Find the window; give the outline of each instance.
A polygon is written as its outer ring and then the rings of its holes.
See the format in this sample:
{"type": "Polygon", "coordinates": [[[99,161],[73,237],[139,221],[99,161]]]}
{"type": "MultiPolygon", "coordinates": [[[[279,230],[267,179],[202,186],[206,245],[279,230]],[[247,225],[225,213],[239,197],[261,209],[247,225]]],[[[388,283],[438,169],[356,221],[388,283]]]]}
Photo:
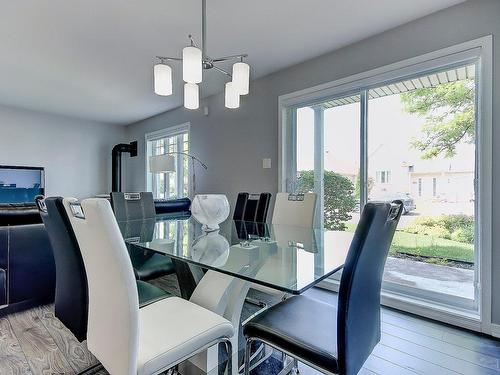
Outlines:
{"type": "Polygon", "coordinates": [[[318,193],[317,222],[327,230],[354,231],[362,207],[370,200],[402,200],[405,214],[401,219],[391,248],[384,278],[384,290],[393,296],[404,296],[406,302],[414,300],[434,303],[435,308],[443,305],[480,314],[482,308],[488,310],[488,303],[478,298],[491,292],[487,267],[481,267],[480,260],[491,262],[491,244],[488,239],[491,222],[482,220],[479,227],[476,219],[481,211],[487,217],[492,214],[486,197],[491,195],[491,188],[487,183],[491,177],[491,90],[482,91],[484,86],[492,88],[486,76],[491,76],[491,39],[486,38],[393,65],[344,79],[280,97],[280,191],[312,190],[318,193]],[[453,92],[459,104],[438,99],[447,92],[453,92]],[[448,276],[437,279],[437,268],[450,271],[448,276]],[[331,186],[345,186],[345,191],[333,193],[331,186]],[[464,128],[456,132],[449,129],[450,122],[464,128]],[[453,275],[455,271],[463,276],[458,286],[453,275]],[[480,290],[481,280],[489,282],[485,292],[480,290]],[[483,98],[488,98],[487,110],[481,107],[483,98]],[[326,177],[339,180],[330,186],[326,177]],[[462,119],[457,122],[453,121],[455,115],[462,119]],[[438,179],[449,183],[438,185],[438,179]],[[343,199],[331,200],[330,195],[343,199]],[[471,43],[478,43],[475,49],[471,43]]]}
{"type": "Polygon", "coordinates": [[[146,158],[148,166],[150,156],[168,154],[172,154],[175,159],[175,172],[157,173],[150,173],[148,167],[146,173],[147,185],[148,191],[152,191],[155,199],[174,199],[189,196],[189,171],[190,163],[189,158],[181,153],[189,153],[189,124],[185,124],[156,132],[146,134],[146,158]]]}
{"type": "Polygon", "coordinates": [[[389,183],[390,175],[390,171],[377,171],[376,174],[376,179],[377,183],[389,183]]]}

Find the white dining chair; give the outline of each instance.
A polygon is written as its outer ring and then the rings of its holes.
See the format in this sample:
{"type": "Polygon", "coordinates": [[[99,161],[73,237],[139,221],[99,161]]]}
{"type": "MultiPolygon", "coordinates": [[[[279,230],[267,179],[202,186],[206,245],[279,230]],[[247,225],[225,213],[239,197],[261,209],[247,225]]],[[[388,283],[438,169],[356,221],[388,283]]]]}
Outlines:
{"type": "MultiPolygon", "coordinates": [[[[288,193],[278,193],[276,197],[272,220],[273,227],[275,227],[275,231],[282,232],[288,232],[288,235],[292,235],[296,231],[300,238],[306,238],[313,227],[314,217],[316,202],[316,193],[308,193],[297,195],[291,195],[288,193]]],[[[251,288],[277,297],[285,298],[285,293],[271,288],[256,284],[252,284],[251,288]]],[[[265,265],[259,272],[263,273],[266,272],[272,274],[276,271],[265,265]]],[[[258,300],[260,305],[265,307],[265,304],[258,300]]]]}
{"type": "MultiPolygon", "coordinates": [[[[298,238],[311,240],[311,230],[313,226],[316,202],[316,193],[308,193],[297,195],[291,195],[288,193],[277,193],[272,218],[273,229],[277,237],[282,240],[291,241],[295,234],[298,238]]],[[[283,298],[286,295],[282,292],[271,288],[256,284],[252,284],[251,288],[277,297],[279,296],[283,298]]],[[[276,271],[270,265],[266,265],[258,272],[265,273],[279,277],[275,273],[276,271]]],[[[265,302],[251,298],[247,298],[251,304],[266,307],[265,302]]]]}
{"type": "Polygon", "coordinates": [[[317,196],[316,193],[307,193],[296,195],[292,195],[288,193],[280,192],[282,193],[277,193],[274,208],[272,219],[272,225],[283,225],[307,228],[313,228],[315,209],[317,196]]]}
{"type": "MultiPolygon", "coordinates": [[[[307,193],[296,195],[291,195],[288,193],[277,193],[272,218],[272,222],[277,240],[282,240],[296,233],[299,238],[306,238],[310,239],[313,226],[317,195],[314,193],[307,193]]],[[[287,298],[287,293],[255,283],[251,285],[251,289],[270,295],[277,299],[284,300],[287,298]]],[[[260,275],[265,275],[265,279],[278,279],[282,276],[276,270],[271,261],[262,267],[259,271],[260,275]]],[[[255,305],[262,307],[257,314],[268,308],[267,304],[259,299],[247,297],[247,301],[255,305]]],[[[268,356],[269,354],[251,366],[252,369],[268,356]]],[[[251,361],[259,353],[257,352],[251,357],[251,361]]]]}
{"type": "Polygon", "coordinates": [[[234,328],[228,320],[202,307],[177,297],[166,298],[139,309],[136,283],[130,258],[109,202],[105,199],[94,198],[83,200],[80,205],[75,198],[66,198],[63,202],[80,247],[88,279],[89,305],[87,343],[89,351],[97,358],[111,375],[157,374],[173,367],[194,355],[214,345],[223,342],[228,346],[228,353],[232,353],[230,339],[234,333],[234,328]]]}

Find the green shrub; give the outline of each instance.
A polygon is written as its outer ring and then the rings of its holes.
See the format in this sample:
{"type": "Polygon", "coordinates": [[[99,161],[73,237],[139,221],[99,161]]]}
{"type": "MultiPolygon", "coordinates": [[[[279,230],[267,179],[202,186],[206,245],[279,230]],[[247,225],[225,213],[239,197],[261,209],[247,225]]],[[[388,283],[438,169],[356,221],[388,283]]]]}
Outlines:
{"type": "Polygon", "coordinates": [[[433,227],[440,224],[438,218],[429,216],[422,216],[414,220],[414,224],[417,225],[429,227],[433,227]]]}
{"type": "Polygon", "coordinates": [[[428,230],[426,234],[432,236],[440,238],[449,239],[451,239],[451,234],[444,227],[440,226],[434,226],[436,227],[432,227],[428,228],[428,230]]]}
{"type": "Polygon", "coordinates": [[[467,227],[465,228],[460,228],[455,230],[451,235],[451,239],[458,242],[469,243],[473,244],[474,240],[474,232],[473,228],[467,227]]]}
{"type": "Polygon", "coordinates": [[[474,220],[472,216],[462,215],[443,215],[438,217],[424,216],[420,217],[414,220],[412,224],[402,230],[405,232],[415,234],[426,235],[446,239],[451,239],[459,242],[472,244],[474,240],[474,220]]]}
{"type": "Polygon", "coordinates": [[[472,216],[462,215],[444,215],[440,217],[442,224],[448,231],[453,232],[459,229],[469,230],[469,229],[473,230],[474,226],[474,220],[472,216]]]}
{"type": "MultiPolygon", "coordinates": [[[[353,183],[347,178],[339,174],[332,171],[324,171],[324,225],[326,229],[342,231],[348,229],[346,224],[352,217],[351,213],[355,210],[357,200],[354,195],[355,188],[353,183]]],[[[297,182],[297,192],[306,192],[314,190],[314,171],[300,171],[297,182]]]]}

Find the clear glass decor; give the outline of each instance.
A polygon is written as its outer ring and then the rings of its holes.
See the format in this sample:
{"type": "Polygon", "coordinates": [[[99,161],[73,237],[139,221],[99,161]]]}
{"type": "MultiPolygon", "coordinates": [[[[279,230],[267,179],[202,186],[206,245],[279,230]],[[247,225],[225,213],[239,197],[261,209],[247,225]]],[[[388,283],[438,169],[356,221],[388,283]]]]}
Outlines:
{"type": "Polygon", "coordinates": [[[203,225],[203,230],[210,231],[219,230],[219,224],[228,218],[230,211],[230,206],[227,197],[222,194],[201,194],[194,197],[191,207],[191,213],[197,221],[203,225]]]}
{"type": "Polygon", "coordinates": [[[192,247],[192,257],[195,261],[206,264],[209,264],[214,267],[223,267],[228,259],[230,246],[226,238],[219,233],[219,231],[211,231],[213,232],[208,232],[196,239],[192,247]]]}

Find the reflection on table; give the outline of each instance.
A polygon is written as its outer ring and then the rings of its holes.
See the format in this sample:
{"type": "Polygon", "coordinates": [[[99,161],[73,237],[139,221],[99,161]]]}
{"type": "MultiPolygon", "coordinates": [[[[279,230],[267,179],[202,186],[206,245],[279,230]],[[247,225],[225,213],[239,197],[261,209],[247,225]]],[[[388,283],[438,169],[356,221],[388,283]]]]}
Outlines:
{"type": "Polygon", "coordinates": [[[204,232],[200,224],[192,218],[176,219],[158,217],[153,220],[144,220],[120,222],[119,225],[133,257],[142,256],[146,257],[153,253],[160,253],[179,261],[209,269],[293,294],[299,294],[336,271],[342,268],[352,237],[352,233],[314,229],[262,223],[229,220],[221,224],[218,231],[204,232]]]}

